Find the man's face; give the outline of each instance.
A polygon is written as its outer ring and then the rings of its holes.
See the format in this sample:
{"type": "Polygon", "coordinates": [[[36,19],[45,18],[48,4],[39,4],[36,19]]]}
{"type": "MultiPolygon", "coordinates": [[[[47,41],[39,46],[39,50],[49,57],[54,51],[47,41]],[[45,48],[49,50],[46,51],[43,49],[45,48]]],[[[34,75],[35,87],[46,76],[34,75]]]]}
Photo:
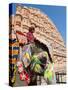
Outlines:
{"type": "Polygon", "coordinates": [[[36,30],[32,30],[32,33],[36,32],[34,31],[36,30]]]}

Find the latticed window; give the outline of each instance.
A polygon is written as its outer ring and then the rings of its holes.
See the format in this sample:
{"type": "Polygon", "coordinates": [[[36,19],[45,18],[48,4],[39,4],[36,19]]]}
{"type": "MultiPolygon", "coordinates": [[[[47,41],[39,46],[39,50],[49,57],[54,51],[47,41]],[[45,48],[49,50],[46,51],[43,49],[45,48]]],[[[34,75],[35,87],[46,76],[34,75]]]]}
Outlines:
{"type": "Polygon", "coordinates": [[[56,73],[56,83],[66,83],[66,73],[56,73]]]}

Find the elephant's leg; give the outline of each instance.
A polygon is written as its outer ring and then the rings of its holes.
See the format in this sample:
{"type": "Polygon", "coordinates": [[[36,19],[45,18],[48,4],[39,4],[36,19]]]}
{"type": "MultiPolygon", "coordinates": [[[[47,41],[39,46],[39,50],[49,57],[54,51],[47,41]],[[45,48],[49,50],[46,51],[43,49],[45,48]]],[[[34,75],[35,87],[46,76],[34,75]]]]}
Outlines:
{"type": "Polygon", "coordinates": [[[53,73],[53,77],[51,83],[52,84],[56,84],[56,76],[54,70],[53,73]]]}
{"type": "Polygon", "coordinates": [[[53,72],[52,80],[47,79],[47,84],[56,84],[56,79],[55,72],[53,72]]]}

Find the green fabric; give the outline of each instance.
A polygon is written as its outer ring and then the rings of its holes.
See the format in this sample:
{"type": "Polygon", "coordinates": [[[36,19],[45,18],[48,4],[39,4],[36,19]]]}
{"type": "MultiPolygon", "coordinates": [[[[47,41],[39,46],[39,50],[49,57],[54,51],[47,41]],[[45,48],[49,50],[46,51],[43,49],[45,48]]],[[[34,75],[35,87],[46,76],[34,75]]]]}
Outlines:
{"type": "Polygon", "coordinates": [[[41,64],[40,60],[38,59],[36,55],[33,55],[32,60],[32,61],[36,63],[41,64]]]}
{"type": "MultiPolygon", "coordinates": [[[[33,55],[32,58],[32,63],[41,64],[42,64],[40,60],[38,59],[36,55],[33,55]]],[[[48,57],[48,53],[45,51],[44,55],[45,53],[45,57],[48,57]]]]}
{"type": "Polygon", "coordinates": [[[41,69],[40,63],[41,64],[40,60],[38,59],[36,55],[33,55],[31,65],[31,69],[35,71],[36,72],[40,73],[41,69]]]}
{"type": "Polygon", "coordinates": [[[38,73],[41,73],[41,66],[38,64],[36,64],[34,68],[34,71],[38,73]]]}
{"type": "MultiPolygon", "coordinates": [[[[35,71],[36,72],[41,73],[42,69],[40,64],[43,64],[41,62],[36,55],[33,55],[31,61],[31,69],[35,71]]],[[[52,75],[51,71],[49,71],[49,66],[51,65],[48,65],[47,71],[44,72],[44,77],[48,77],[50,79],[52,75]]],[[[44,55],[45,53],[45,57],[48,57],[48,54],[45,50],[44,55]]]]}
{"type": "Polygon", "coordinates": [[[52,73],[53,69],[53,64],[49,64],[47,68],[44,72],[44,78],[49,78],[47,79],[52,80],[53,72],[52,73]]]}
{"type": "Polygon", "coordinates": [[[44,78],[49,78],[47,79],[52,80],[52,71],[48,70],[44,71],[44,78]]]}

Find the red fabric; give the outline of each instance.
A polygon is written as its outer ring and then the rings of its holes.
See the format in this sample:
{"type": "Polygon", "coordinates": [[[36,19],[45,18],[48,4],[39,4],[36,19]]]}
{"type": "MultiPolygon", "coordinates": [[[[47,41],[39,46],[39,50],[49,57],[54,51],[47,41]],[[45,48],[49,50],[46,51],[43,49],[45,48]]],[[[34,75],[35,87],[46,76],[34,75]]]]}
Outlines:
{"type": "Polygon", "coordinates": [[[27,42],[27,36],[25,32],[17,31],[16,32],[19,42],[20,46],[22,44],[26,44],[27,42]]]}
{"type": "Polygon", "coordinates": [[[24,69],[24,72],[23,70],[21,74],[20,72],[20,80],[23,80],[27,82],[28,84],[30,79],[28,74],[24,69]],[[25,76],[24,77],[24,78],[21,77],[25,76]]]}
{"type": "Polygon", "coordinates": [[[21,64],[17,67],[20,68],[24,66],[21,64]]]}
{"type": "Polygon", "coordinates": [[[22,35],[23,36],[27,36],[25,34],[20,31],[16,31],[16,33],[22,35]]]}
{"type": "Polygon", "coordinates": [[[23,66],[21,63],[18,67],[18,70],[20,70],[23,66]]]}

